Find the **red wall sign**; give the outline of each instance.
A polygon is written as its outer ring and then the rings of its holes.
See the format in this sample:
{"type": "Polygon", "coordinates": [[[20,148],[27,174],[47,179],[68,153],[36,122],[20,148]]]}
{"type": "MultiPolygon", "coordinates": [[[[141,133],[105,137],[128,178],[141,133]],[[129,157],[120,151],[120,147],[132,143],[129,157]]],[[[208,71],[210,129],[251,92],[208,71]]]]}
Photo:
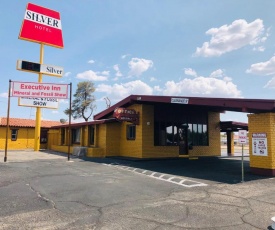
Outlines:
{"type": "Polygon", "coordinates": [[[137,125],[139,124],[139,114],[133,109],[117,108],[114,110],[113,117],[120,121],[127,121],[133,123],[137,125]]]}
{"type": "Polygon", "coordinates": [[[36,5],[32,4],[33,3],[28,3],[21,29],[19,36],[19,39],[21,39],[44,44],[60,48],[64,47],[63,43],[62,30],[61,21],[59,12],[36,5]]]}

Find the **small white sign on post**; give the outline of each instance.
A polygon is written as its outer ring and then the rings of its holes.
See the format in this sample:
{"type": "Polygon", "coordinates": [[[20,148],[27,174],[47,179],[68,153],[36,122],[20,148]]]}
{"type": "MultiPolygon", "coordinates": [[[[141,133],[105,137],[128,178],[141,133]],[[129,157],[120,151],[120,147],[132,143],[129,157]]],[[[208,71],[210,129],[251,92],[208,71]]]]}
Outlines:
{"type": "Polygon", "coordinates": [[[238,142],[241,144],[246,144],[247,142],[247,131],[245,130],[239,130],[238,135],[238,142]]]}

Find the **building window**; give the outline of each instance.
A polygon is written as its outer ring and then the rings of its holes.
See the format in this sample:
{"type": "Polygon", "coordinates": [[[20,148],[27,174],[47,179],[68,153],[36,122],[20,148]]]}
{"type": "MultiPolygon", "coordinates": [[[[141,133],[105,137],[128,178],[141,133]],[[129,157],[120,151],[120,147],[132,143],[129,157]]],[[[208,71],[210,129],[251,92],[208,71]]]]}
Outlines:
{"type": "Polygon", "coordinates": [[[135,140],[136,138],[136,126],[134,125],[127,125],[127,132],[126,130],[127,134],[126,134],[127,136],[127,140],[135,140]]]}
{"type": "Polygon", "coordinates": [[[80,137],[81,129],[79,128],[74,128],[76,129],[72,129],[72,143],[79,144],[80,142],[80,137]]]}
{"type": "MultiPolygon", "coordinates": [[[[155,122],[154,131],[154,138],[155,146],[164,146],[179,145],[179,130],[182,126],[182,124],[169,122],[163,122],[155,122]]],[[[208,133],[207,124],[197,123],[190,123],[186,125],[187,137],[188,145],[197,146],[207,146],[208,144],[208,133]]]]}
{"type": "Polygon", "coordinates": [[[12,141],[16,141],[17,139],[18,133],[18,129],[12,129],[11,132],[11,139],[12,141]]]}
{"type": "Polygon", "coordinates": [[[207,146],[208,144],[208,134],[207,125],[205,124],[189,124],[188,127],[188,139],[192,144],[194,146],[207,146]]]}
{"type": "Polygon", "coordinates": [[[89,143],[90,145],[94,145],[94,132],[95,130],[93,126],[89,126],[89,143]]]}
{"type": "Polygon", "coordinates": [[[61,145],[64,145],[65,143],[65,128],[62,128],[61,131],[61,145]]]}
{"type": "Polygon", "coordinates": [[[49,131],[45,130],[41,130],[40,137],[40,143],[47,143],[47,132],[49,131]]]}

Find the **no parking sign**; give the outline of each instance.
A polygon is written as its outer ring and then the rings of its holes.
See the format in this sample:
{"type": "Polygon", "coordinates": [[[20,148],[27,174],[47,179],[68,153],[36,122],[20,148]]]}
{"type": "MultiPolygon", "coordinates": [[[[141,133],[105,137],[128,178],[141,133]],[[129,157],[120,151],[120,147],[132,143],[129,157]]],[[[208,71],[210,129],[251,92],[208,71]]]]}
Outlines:
{"type": "Polygon", "coordinates": [[[247,142],[247,131],[245,130],[239,130],[238,137],[239,135],[238,140],[238,142],[241,144],[246,144],[247,142]]]}

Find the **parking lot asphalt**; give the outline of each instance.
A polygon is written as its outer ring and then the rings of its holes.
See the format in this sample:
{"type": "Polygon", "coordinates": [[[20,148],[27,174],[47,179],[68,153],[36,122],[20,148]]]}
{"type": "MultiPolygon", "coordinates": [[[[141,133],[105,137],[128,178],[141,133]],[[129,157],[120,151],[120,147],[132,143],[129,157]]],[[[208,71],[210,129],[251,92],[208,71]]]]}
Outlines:
{"type": "Polygon", "coordinates": [[[275,179],[250,174],[249,167],[249,158],[245,156],[244,165],[244,182],[241,180],[241,157],[206,157],[195,160],[185,158],[154,160],[139,160],[116,158],[82,158],[72,157],[70,161],[66,160],[68,155],[55,152],[8,151],[8,162],[3,162],[4,152],[0,151],[0,229],[127,229],[157,230],[170,229],[219,229],[223,230],[240,229],[267,229],[271,230],[271,218],[275,216],[275,179]]]}

